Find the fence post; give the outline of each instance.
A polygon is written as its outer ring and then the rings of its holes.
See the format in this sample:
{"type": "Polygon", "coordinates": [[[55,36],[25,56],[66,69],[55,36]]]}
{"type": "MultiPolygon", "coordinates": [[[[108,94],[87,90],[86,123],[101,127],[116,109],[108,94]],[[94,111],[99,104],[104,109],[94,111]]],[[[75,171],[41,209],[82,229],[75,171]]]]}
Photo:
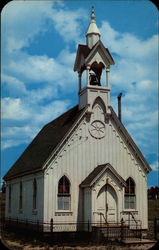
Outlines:
{"type": "Polygon", "coordinates": [[[122,217],[121,222],[121,242],[124,238],[124,221],[122,217]]]}
{"type": "Polygon", "coordinates": [[[3,224],[1,225],[3,225],[3,229],[5,229],[6,222],[6,218],[4,216],[3,220],[3,224]]]}
{"type": "Polygon", "coordinates": [[[88,232],[89,232],[90,225],[89,224],[90,224],[88,219],[88,232]]]}
{"type": "Polygon", "coordinates": [[[155,216],[154,223],[154,237],[157,241],[157,218],[155,216]]]}
{"type": "Polygon", "coordinates": [[[39,220],[37,220],[37,230],[39,233],[39,220]]]}
{"type": "Polygon", "coordinates": [[[28,220],[26,218],[25,223],[25,228],[28,228],[28,220]]]}
{"type": "Polygon", "coordinates": [[[109,233],[110,227],[108,223],[107,224],[107,241],[109,238],[109,233]]]}
{"type": "Polygon", "coordinates": [[[138,238],[138,226],[136,221],[136,238],[138,238]]]}
{"type": "Polygon", "coordinates": [[[53,230],[53,218],[51,218],[50,223],[50,231],[52,234],[53,230]]]}
{"type": "Polygon", "coordinates": [[[18,216],[16,219],[16,225],[15,225],[17,229],[18,227],[18,216]]]}
{"type": "Polygon", "coordinates": [[[2,228],[4,231],[5,225],[4,227],[5,223],[5,217],[3,217],[1,221],[2,221],[2,228]]]}

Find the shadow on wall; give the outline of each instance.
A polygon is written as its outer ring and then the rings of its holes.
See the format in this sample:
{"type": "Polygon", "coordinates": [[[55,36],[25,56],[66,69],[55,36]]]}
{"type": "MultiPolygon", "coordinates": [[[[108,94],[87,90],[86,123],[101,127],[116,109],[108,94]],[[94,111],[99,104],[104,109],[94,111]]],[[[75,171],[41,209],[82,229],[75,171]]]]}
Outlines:
{"type": "Polygon", "coordinates": [[[84,198],[83,189],[79,187],[79,194],[78,198],[79,196],[78,203],[78,209],[77,214],[78,212],[77,217],[77,231],[81,231],[83,230],[83,226],[81,222],[85,221],[84,220],[84,207],[83,200],[84,198]]]}

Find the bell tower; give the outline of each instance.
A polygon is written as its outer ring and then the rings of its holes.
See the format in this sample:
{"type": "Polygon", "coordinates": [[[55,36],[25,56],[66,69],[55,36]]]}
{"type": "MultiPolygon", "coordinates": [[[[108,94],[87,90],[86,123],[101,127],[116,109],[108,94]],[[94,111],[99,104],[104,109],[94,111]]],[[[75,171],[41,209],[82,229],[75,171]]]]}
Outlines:
{"type": "Polygon", "coordinates": [[[78,45],[78,48],[74,67],[74,71],[78,71],[79,94],[78,92],[79,98],[79,110],[87,106],[88,106],[90,111],[94,102],[97,97],[100,97],[103,101],[107,109],[110,104],[110,85],[109,81],[110,65],[114,65],[114,61],[108,49],[104,47],[104,46],[100,39],[100,33],[95,20],[94,7],[92,7],[91,16],[91,21],[89,25],[88,29],[86,33],[86,45],[78,45]],[[105,78],[101,77],[105,70],[105,78]]]}

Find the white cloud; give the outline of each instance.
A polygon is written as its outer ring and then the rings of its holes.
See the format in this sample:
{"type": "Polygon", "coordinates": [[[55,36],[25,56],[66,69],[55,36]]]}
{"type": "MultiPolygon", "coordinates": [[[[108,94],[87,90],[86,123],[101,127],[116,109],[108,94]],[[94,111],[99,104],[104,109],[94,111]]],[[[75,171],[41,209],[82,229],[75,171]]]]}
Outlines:
{"type": "Polygon", "coordinates": [[[10,140],[15,138],[15,134],[16,135],[16,139],[21,139],[25,140],[29,138],[29,139],[33,137],[35,131],[32,131],[35,129],[28,125],[24,125],[26,126],[15,126],[5,127],[3,131],[2,132],[2,137],[6,137],[5,138],[10,140]]]}
{"type": "Polygon", "coordinates": [[[37,124],[41,124],[42,122],[45,126],[45,122],[48,122],[54,119],[65,111],[66,111],[68,106],[70,105],[70,101],[66,100],[64,101],[54,101],[45,106],[41,106],[40,108],[40,112],[35,116],[34,121],[37,124]]]}
{"type": "Polygon", "coordinates": [[[46,101],[48,101],[53,100],[53,99],[58,97],[58,92],[56,87],[54,87],[53,83],[51,86],[51,84],[49,85],[45,85],[47,86],[38,89],[32,90],[31,89],[28,93],[28,98],[30,99],[30,103],[34,104],[35,102],[35,104],[45,100],[46,101]]]}
{"type": "Polygon", "coordinates": [[[127,58],[133,59],[137,59],[138,63],[141,59],[142,62],[145,58],[149,58],[151,60],[155,55],[155,59],[157,59],[156,50],[158,46],[158,37],[159,36],[155,35],[150,38],[146,40],[141,40],[135,36],[129,33],[120,33],[112,28],[108,22],[104,21],[103,20],[100,30],[102,35],[102,39],[105,45],[113,52],[117,53],[117,54],[127,58]],[[151,56],[151,57],[148,56],[152,55],[151,56]]]}
{"type": "MultiPolygon", "coordinates": [[[[54,84],[54,85],[59,81],[63,82],[64,79],[69,79],[72,81],[73,72],[72,68],[69,67],[60,63],[54,58],[50,58],[47,56],[31,56],[23,53],[23,58],[16,61],[11,61],[8,66],[9,70],[15,73],[15,72],[19,74],[26,79],[30,80],[31,83],[36,82],[50,82],[54,84]]],[[[68,55],[69,54],[65,55],[68,56],[68,55]]]]}
{"type": "Polygon", "coordinates": [[[7,98],[2,98],[2,107],[3,115],[3,119],[8,120],[2,128],[2,134],[1,132],[2,140],[2,149],[4,149],[26,143],[29,143],[35,136],[41,128],[47,123],[53,120],[58,116],[65,112],[70,104],[70,102],[66,100],[64,101],[54,101],[44,106],[36,105],[33,109],[33,106],[27,103],[28,100],[23,101],[19,99],[7,98]],[[24,120],[25,118],[25,122],[21,122],[24,120]]]}
{"type": "Polygon", "coordinates": [[[3,32],[2,43],[2,61],[3,83],[4,88],[10,96],[17,97],[24,95],[25,100],[28,100],[32,103],[43,101],[47,99],[48,101],[54,98],[57,98],[59,91],[73,92],[76,86],[75,81],[77,81],[76,75],[72,70],[75,57],[75,52],[70,52],[69,47],[63,49],[57,58],[50,58],[45,55],[30,55],[21,50],[30,45],[38,34],[48,31],[48,29],[55,29],[63,38],[65,37],[68,42],[77,41],[80,35],[82,25],[81,24],[86,16],[84,9],[77,9],[77,11],[71,11],[65,7],[64,2],[48,2],[23,1],[18,2],[14,1],[6,5],[2,12],[2,28],[3,32]],[[38,83],[35,90],[30,88],[34,83],[38,83]],[[49,82],[50,86],[46,86],[49,82]],[[69,88],[65,87],[69,84],[69,88]],[[39,83],[43,84],[41,87],[39,83]]]}
{"type": "Polygon", "coordinates": [[[51,18],[53,21],[54,25],[56,29],[66,42],[74,41],[75,42],[80,42],[84,39],[81,39],[82,31],[82,26],[81,24],[85,22],[86,19],[88,19],[88,17],[85,10],[81,8],[79,8],[75,11],[71,11],[65,8],[66,9],[61,9],[57,11],[56,9],[52,9],[51,18]]]}
{"type": "Polygon", "coordinates": [[[14,138],[13,140],[7,140],[9,139],[2,140],[1,145],[1,149],[4,150],[8,148],[14,147],[18,146],[22,144],[28,144],[29,142],[29,141],[25,139],[23,140],[24,139],[18,140],[14,138]]]}
{"type": "Polygon", "coordinates": [[[11,61],[9,65],[8,66],[11,71],[12,69],[12,72],[15,72],[32,81],[41,82],[48,81],[59,80],[60,76],[59,72],[62,72],[61,64],[60,66],[53,58],[49,58],[46,56],[31,56],[24,54],[22,58],[23,59],[21,59],[17,61],[11,61]]]}
{"type": "Polygon", "coordinates": [[[14,95],[19,95],[26,94],[27,92],[24,82],[23,82],[15,77],[2,74],[1,80],[2,82],[2,87],[5,87],[9,92],[9,94],[13,96],[14,95]]]}
{"type": "Polygon", "coordinates": [[[45,32],[50,28],[51,22],[53,27],[66,42],[76,42],[81,40],[82,25],[87,17],[85,9],[79,7],[76,11],[71,11],[67,8],[66,8],[64,3],[57,1],[11,1],[3,8],[2,15],[2,31],[3,35],[2,40],[2,49],[8,52],[12,53],[25,47],[29,46],[37,34],[45,32]]]}
{"type": "Polygon", "coordinates": [[[48,1],[47,2],[41,1],[35,2],[37,1],[12,1],[5,5],[5,6],[2,11],[2,27],[3,39],[5,39],[4,47],[10,53],[16,50],[18,50],[24,47],[29,45],[29,44],[35,36],[37,34],[40,32],[44,32],[46,30],[46,26],[45,24],[46,18],[50,15],[51,7],[53,6],[54,2],[48,1]]]}
{"type": "Polygon", "coordinates": [[[70,52],[68,47],[67,47],[61,51],[56,59],[59,63],[63,64],[68,66],[68,64],[70,68],[74,68],[73,67],[75,60],[76,55],[75,51],[72,53],[70,52]]]}
{"type": "MultiPolygon", "coordinates": [[[[103,22],[100,30],[102,35],[102,40],[111,53],[114,53],[114,59],[116,59],[116,65],[111,67],[110,78],[112,94],[123,91],[122,104],[122,118],[123,122],[139,147],[145,155],[150,153],[157,153],[157,133],[156,135],[158,120],[158,108],[157,104],[158,94],[157,81],[158,67],[157,63],[158,45],[158,36],[155,35],[146,40],[142,40],[132,34],[124,33],[120,33],[112,28],[108,22],[103,22]]],[[[116,97],[113,96],[111,100],[112,105],[117,111],[117,102],[116,97]]]]}
{"type": "Polygon", "coordinates": [[[29,110],[25,109],[21,99],[20,98],[16,98],[4,97],[6,98],[2,98],[2,119],[8,119],[21,121],[22,120],[28,119],[30,117],[30,113],[29,110]]]}
{"type": "MultiPolygon", "coordinates": [[[[41,95],[47,97],[47,92],[49,97],[55,97],[58,92],[59,87],[61,91],[65,91],[65,93],[74,91],[76,86],[77,80],[77,74],[73,70],[73,66],[72,62],[74,61],[75,53],[72,53],[67,49],[61,52],[57,58],[50,58],[47,56],[32,56],[25,53],[20,52],[21,58],[16,60],[12,60],[8,63],[7,70],[9,70],[10,74],[14,74],[19,76],[25,82],[27,82],[28,87],[34,83],[36,83],[39,88],[37,91],[37,96],[39,95],[41,89],[41,95]],[[40,83],[50,84],[51,85],[44,88],[41,88],[40,83]],[[48,90],[52,91],[52,96],[51,94],[48,90]],[[69,88],[65,87],[69,84],[69,88]],[[63,61],[62,59],[63,56],[63,61]]],[[[31,91],[30,94],[35,96],[35,91],[31,91]]]]}
{"type": "MultiPolygon", "coordinates": [[[[158,51],[158,37],[159,36],[155,35],[146,40],[142,40],[138,38],[131,34],[125,33],[120,33],[112,28],[108,22],[103,22],[100,29],[103,43],[108,47],[110,52],[114,54],[114,58],[116,62],[115,66],[112,66],[111,71],[110,77],[113,88],[117,91],[119,91],[122,89],[129,92],[134,91],[131,84],[134,83],[137,85],[138,89],[134,90],[140,92],[139,93],[140,98],[141,91],[145,91],[145,86],[147,89],[146,83],[149,84],[149,91],[151,87],[151,93],[155,90],[157,85],[158,71],[157,59],[158,51]]],[[[146,95],[148,96],[149,94],[147,91],[146,95]]]]}
{"type": "Polygon", "coordinates": [[[150,165],[153,171],[158,171],[159,169],[159,162],[157,161],[154,162],[150,165]]]}
{"type": "Polygon", "coordinates": [[[26,99],[21,100],[20,98],[13,98],[5,97],[7,98],[2,98],[2,119],[12,120],[17,121],[21,121],[26,120],[29,122],[31,122],[30,118],[31,119],[35,122],[39,124],[39,122],[48,122],[49,120],[54,118],[60,114],[61,112],[66,110],[66,109],[70,104],[70,102],[66,100],[64,101],[53,101],[44,105],[37,105],[33,107],[28,101],[29,97],[26,99]]]}

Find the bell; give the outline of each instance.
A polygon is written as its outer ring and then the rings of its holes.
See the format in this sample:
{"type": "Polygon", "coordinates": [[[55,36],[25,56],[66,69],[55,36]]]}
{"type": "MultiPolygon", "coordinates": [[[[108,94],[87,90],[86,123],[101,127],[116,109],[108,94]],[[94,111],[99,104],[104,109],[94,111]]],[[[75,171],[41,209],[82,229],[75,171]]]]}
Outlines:
{"type": "Polygon", "coordinates": [[[100,84],[96,75],[97,74],[91,73],[90,74],[90,85],[100,85],[100,84]]]}

